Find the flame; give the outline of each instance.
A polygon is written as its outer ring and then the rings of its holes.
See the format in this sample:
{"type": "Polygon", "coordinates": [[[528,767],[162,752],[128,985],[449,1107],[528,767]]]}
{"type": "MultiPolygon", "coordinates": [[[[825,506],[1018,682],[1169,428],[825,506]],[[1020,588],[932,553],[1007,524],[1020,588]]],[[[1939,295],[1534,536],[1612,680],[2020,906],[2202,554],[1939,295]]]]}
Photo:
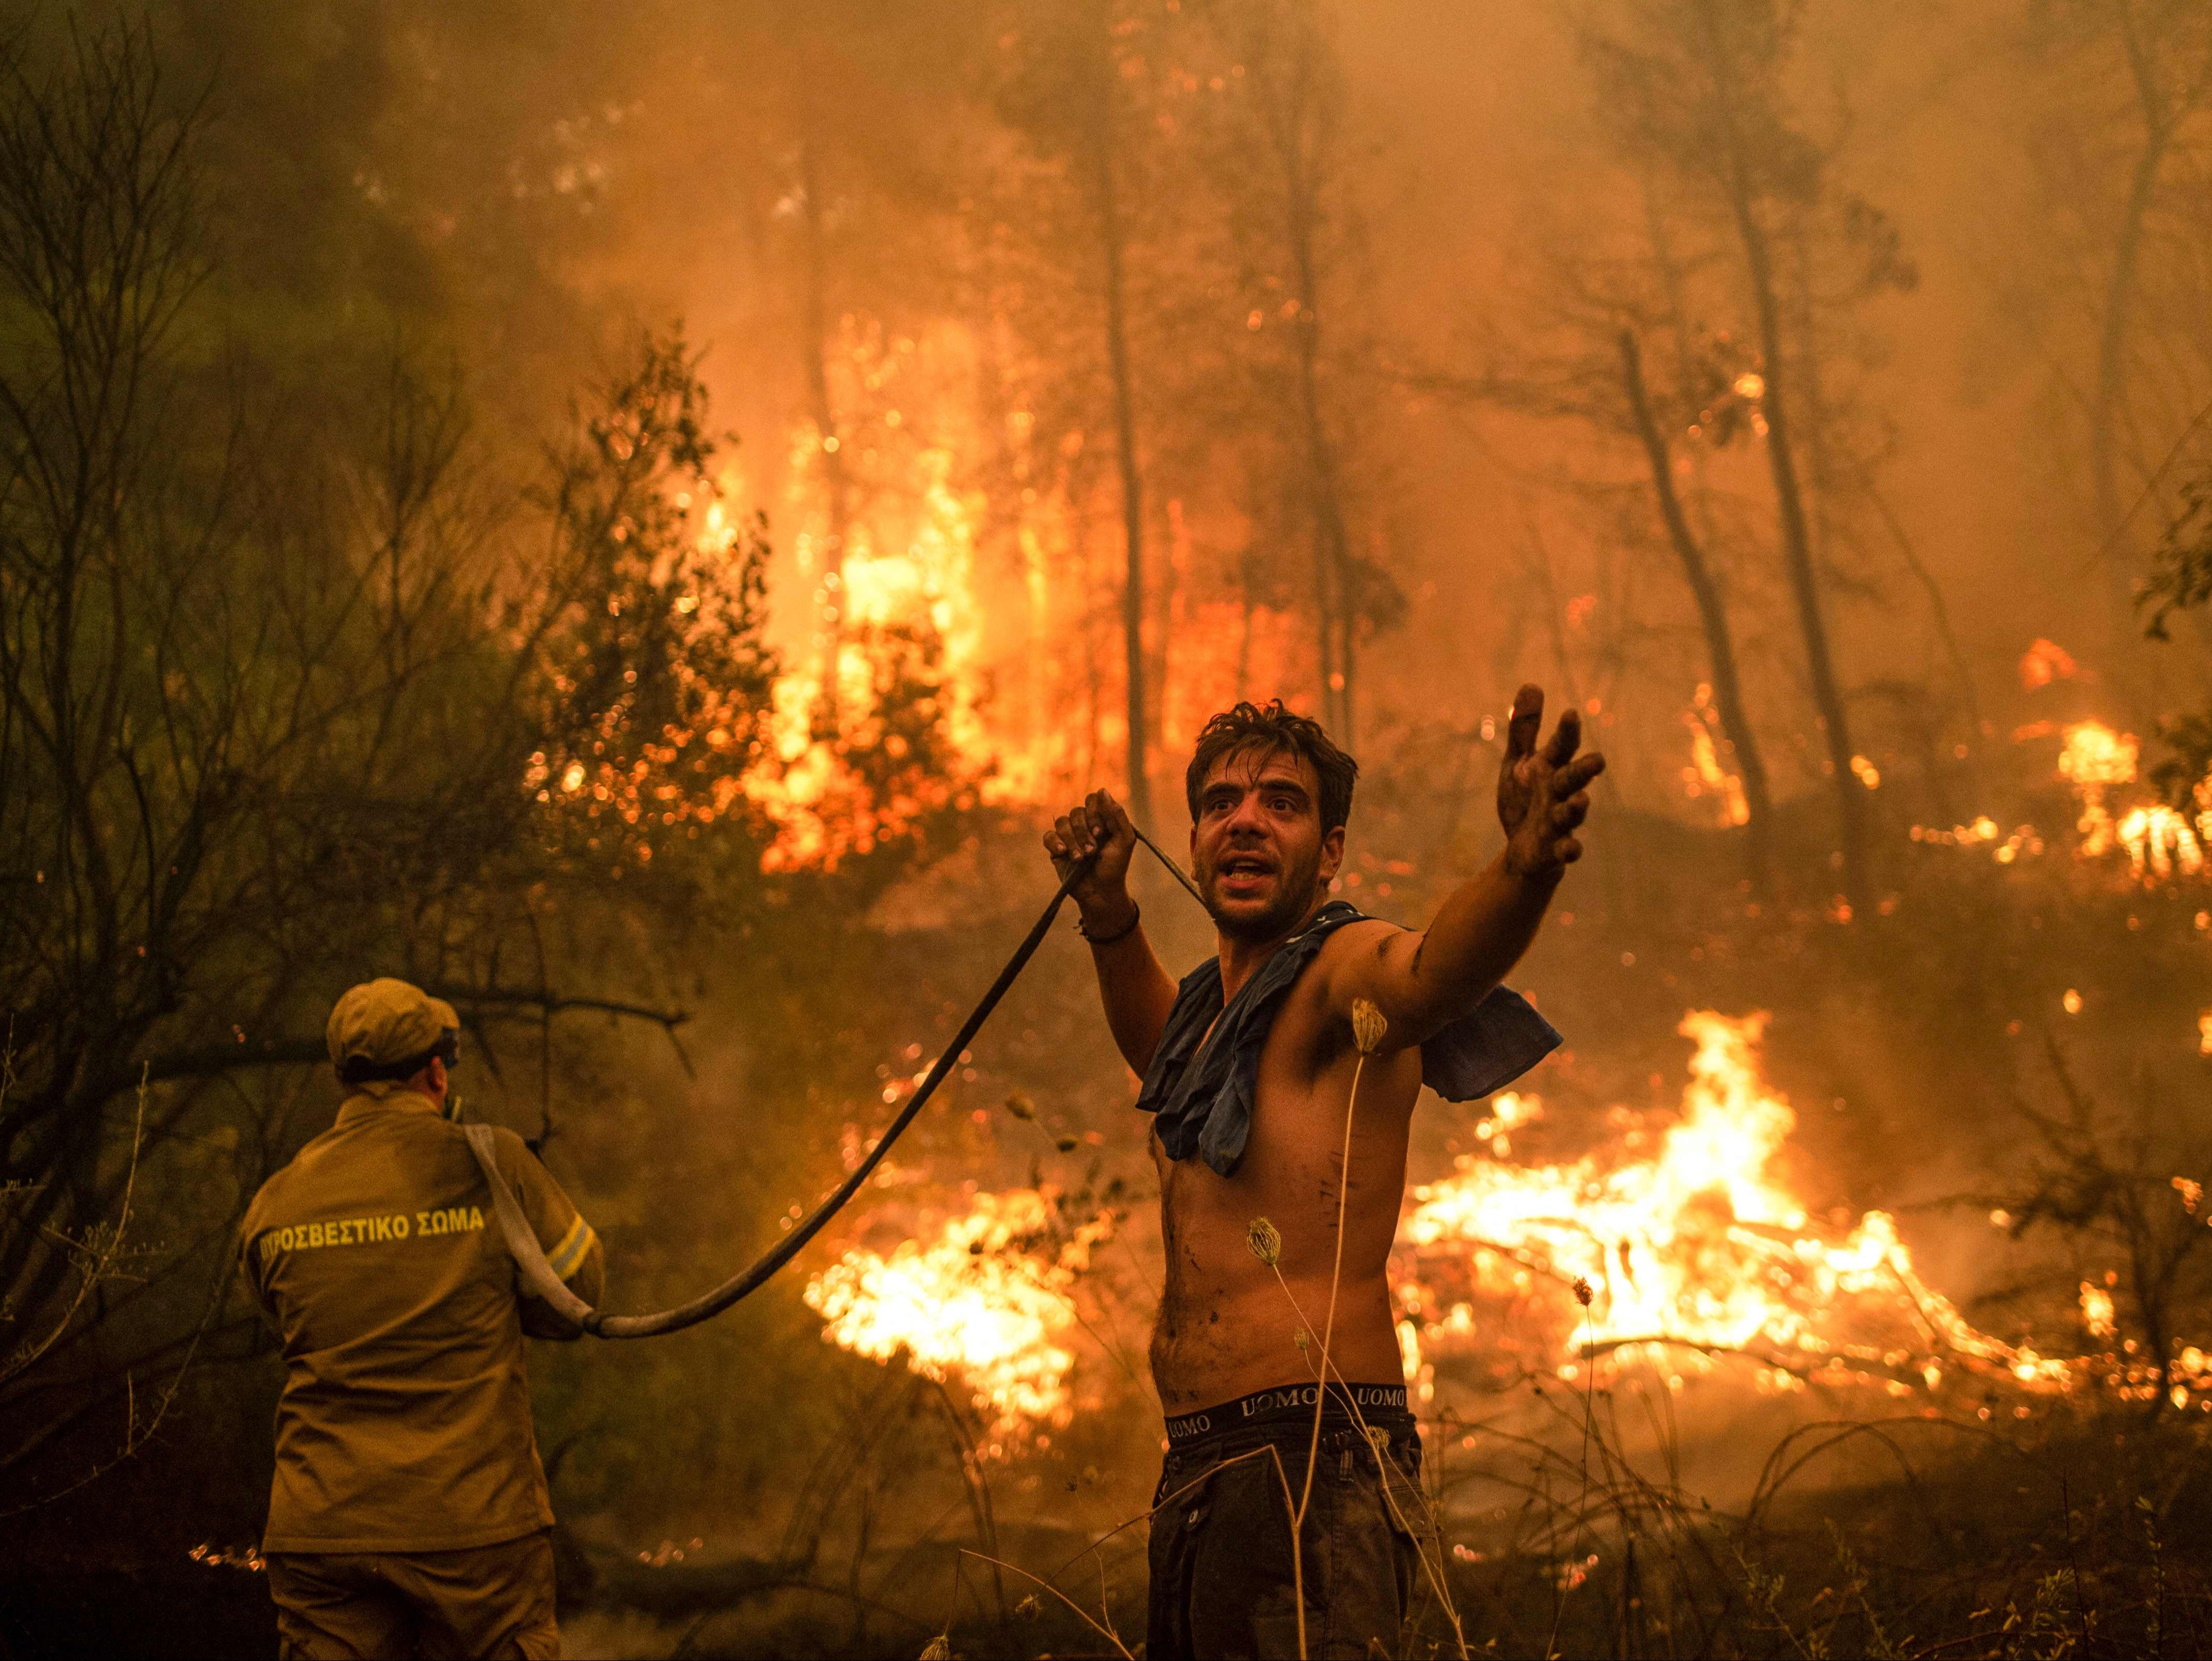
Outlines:
{"type": "Polygon", "coordinates": [[[2080,1282],[2079,1299],[2085,1328],[2092,1338],[2110,1341],[2118,1335],[2114,1300],[2107,1290],[2087,1281],[2080,1282]]]}
{"type": "Polygon", "coordinates": [[[836,431],[805,420],[787,434],[786,505],[796,585],[779,580],[771,614],[790,666],[774,685],[769,758],[747,782],[747,796],[778,830],[763,861],[767,870],[828,869],[906,835],[933,810],[975,801],[1035,799],[1042,785],[1031,736],[992,718],[997,664],[986,640],[1004,609],[980,579],[982,528],[993,523],[986,497],[963,480],[958,458],[987,451],[961,390],[973,379],[973,343],[957,328],[901,336],[865,313],[846,313],[835,325],[825,362],[836,431]]]}
{"type": "MultiPolygon", "coordinates": [[[[1814,1384],[1876,1384],[1895,1397],[1938,1391],[1948,1379],[1976,1379],[2044,1396],[2099,1386],[2125,1400],[2149,1400],[2164,1388],[2179,1404],[2212,1412],[2212,1355],[2183,1346],[2163,1375],[2129,1343],[2124,1351],[2063,1358],[1981,1331],[1925,1282],[1889,1214],[1870,1210],[1849,1225],[1814,1222],[1785,1172],[1796,1112],[1761,1077],[1758,1054],[1769,1015],[1691,1010],[1677,1029],[1694,1045],[1678,1112],[1612,1111],[1612,1138],[1571,1163],[1507,1164],[1509,1131],[1545,1118],[1538,1097],[1509,1093],[1497,1098],[1483,1153],[1459,1157],[1450,1177],[1414,1188],[1390,1268],[1401,1366],[1419,1402],[1434,1400],[1441,1369],[1460,1379],[1472,1364],[1508,1378],[1538,1370],[1573,1380],[1585,1366],[1650,1361],[1674,1388],[1729,1355],[1750,1359],[1761,1389],[1793,1391],[1814,1384]]],[[[884,1254],[854,1247],[809,1282],[804,1300],[823,1318],[824,1340],[885,1363],[902,1353],[913,1372],[963,1388],[987,1423],[994,1456],[1035,1442],[1073,1418],[1075,1292],[1097,1244],[1112,1236],[1112,1212],[1066,1232],[1054,1189],[976,1194],[968,1211],[884,1254]]],[[[2088,1337],[2108,1345],[2119,1333],[2113,1294],[2086,1280],[2078,1288],[2088,1337]]],[[[2171,1185],[2185,1212],[2195,1215],[2203,1189],[2179,1176],[2171,1185]]],[[[1252,1250],[1265,1262],[1273,1250],[1255,1222],[1252,1250]]],[[[1990,1226],[2010,1230],[2015,1218],[1996,1209],[1990,1226]]]]}
{"type": "Polygon", "coordinates": [[[2132,735],[2120,734],[2101,722],[2087,720],[2064,728],[2058,773],[2078,786],[2119,785],[2135,781],[2140,744],[2132,735]]]}
{"type": "Polygon", "coordinates": [[[2134,807],[2119,821],[2112,833],[2129,856],[2135,874],[2148,883],[2167,880],[2178,872],[2192,876],[2203,871],[2206,860],[2198,827],[2212,834],[2212,826],[2205,826],[2206,815],[2201,815],[2195,825],[2181,813],[2162,803],[2134,807]]]}
{"type": "Polygon", "coordinates": [[[2037,638],[2022,656],[2019,666],[2020,677],[2024,689],[2034,690],[2059,680],[2073,678],[2078,672],[2077,664],[2063,647],[2047,639],[2037,638]]]}
{"type": "MultiPolygon", "coordinates": [[[[1813,1226],[1779,1168],[1796,1114],[1760,1078],[1756,1053],[1768,1015],[1689,1012],[1678,1029],[1696,1045],[1680,1113],[1662,1128],[1647,1115],[1615,1109],[1616,1141],[1570,1164],[1513,1167],[1489,1156],[1462,1155],[1450,1178],[1418,1187],[1401,1237],[1399,1303],[1417,1317],[1424,1355],[1470,1354],[1488,1320],[1534,1338],[1536,1362],[1573,1377],[1577,1355],[1674,1348],[1753,1355],[1785,1386],[1815,1378],[1886,1377],[1895,1390],[1934,1385],[1954,1362],[2041,1390],[2066,1387],[2068,1366],[1978,1331],[1922,1281],[1888,1215],[1869,1211],[1844,1234],[1813,1226]],[[1570,1288],[1582,1280],[1592,1289],[1588,1312],[1577,1309],[1570,1288]]],[[[1501,1334],[1484,1330],[1482,1345],[1494,1354],[1501,1334]]]]}
{"type": "Polygon", "coordinates": [[[2133,736],[2120,734],[2099,721],[2088,720],[2069,725],[2064,730],[2057,773],[2075,785],[2082,806],[2077,826],[2082,839],[2078,851],[2082,858],[2098,858],[2111,851],[2116,841],[2116,828],[2106,803],[2107,791],[2135,780],[2140,745],[2133,736]]]}
{"type": "Polygon", "coordinates": [[[803,1299],[825,1320],[824,1339],[884,1363],[903,1351],[910,1369],[940,1383],[957,1375],[995,1437],[1020,1440],[1042,1425],[1063,1426],[1073,1415],[1069,1379],[1076,1357],[1066,1341],[1078,1318],[1072,1294],[1096,1244],[1111,1236],[1112,1214],[1103,1212],[1053,1249],[1058,1196],[1048,1188],[978,1194],[969,1212],[945,1222],[933,1240],[904,1240],[886,1258],[864,1248],[854,1248],[809,1281],[803,1299]]]}
{"type": "MultiPolygon", "coordinates": [[[[837,432],[804,420],[788,433],[783,512],[795,583],[779,575],[771,614],[790,665],[774,687],[769,753],[746,783],[746,797],[777,827],[768,869],[827,869],[905,835],[933,810],[971,802],[1035,805],[1127,772],[1126,700],[1117,592],[1121,561],[1115,488],[1082,430],[1048,430],[1033,411],[1017,408],[993,424],[979,420],[971,391],[985,349],[956,325],[897,336],[863,313],[838,322],[826,365],[837,432]],[[999,485],[988,494],[975,481],[985,462],[999,485]]],[[[1253,528],[1239,520],[1207,524],[1172,497],[1146,557],[1152,576],[1146,627],[1176,643],[1170,658],[1155,640],[1146,707],[1160,755],[1182,750],[1212,712],[1289,679],[1288,665],[1310,660],[1309,623],[1255,599],[1249,573],[1224,576],[1220,550],[1249,546],[1253,528]]]]}
{"type": "Polygon", "coordinates": [[[1719,730],[1719,716],[1710,684],[1699,683],[1694,692],[1692,706],[1683,716],[1691,735],[1691,764],[1681,771],[1686,796],[1692,799],[1711,796],[1716,802],[1720,823],[1738,827],[1749,821],[1749,809],[1740,777],[1728,772],[1719,759],[1725,742],[1719,730]]]}
{"type": "Polygon", "coordinates": [[[2212,777],[2199,782],[2193,791],[2197,812],[2192,815],[2160,802],[2139,802],[2115,815],[2114,792],[2136,781],[2140,747],[2136,738],[2092,719],[2065,728],[2057,772],[2075,787],[2081,803],[2079,858],[2097,859],[2119,849],[2126,853],[2134,876],[2148,885],[2203,874],[2207,867],[2206,845],[2212,840],[2212,777]]]}
{"type": "MultiPolygon", "coordinates": [[[[2072,785],[2078,801],[2076,857],[2088,861],[2124,852],[2134,876],[2148,886],[2206,874],[2212,837],[2212,776],[2194,786],[2194,815],[2155,800],[2125,804],[2116,798],[2137,780],[2140,741],[2098,721],[2087,719],[2063,728],[2057,773],[2072,785]]],[[[1966,846],[1989,846],[1992,859],[2003,865],[2044,851],[2044,841],[2033,825],[2021,825],[2000,842],[1997,823],[1985,815],[1948,831],[1923,825],[1911,827],[1911,840],[1926,844],[1966,846]]],[[[2023,740],[2048,734],[2051,724],[2039,723],[2014,735],[2023,740]]],[[[1873,787],[1872,768],[1862,774],[1873,787]]]]}
{"type": "MultiPolygon", "coordinates": [[[[884,508],[847,527],[836,567],[821,569],[809,600],[820,627],[809,655],[775,682],[769,731],[773,761],[747,778],[746,795],[778,827],[763,861],[765,869],[835,868],[844,858],[905,835],[926,813],[964,799],[1003,796],[1009,778],[981,719],[982,608],[975,602],[975,525],[983,516],[981,498],[956,486],[951,450],[927,445],[903,459],[898,513],[884,508]]],[[[792,439],[794,494],[807,495],[811,459],[833,449],[808,423],[792,439]]],[[[801,578],[815,574],[829,538],[817,525],[799,531],[793,547],[801,578]]]]}

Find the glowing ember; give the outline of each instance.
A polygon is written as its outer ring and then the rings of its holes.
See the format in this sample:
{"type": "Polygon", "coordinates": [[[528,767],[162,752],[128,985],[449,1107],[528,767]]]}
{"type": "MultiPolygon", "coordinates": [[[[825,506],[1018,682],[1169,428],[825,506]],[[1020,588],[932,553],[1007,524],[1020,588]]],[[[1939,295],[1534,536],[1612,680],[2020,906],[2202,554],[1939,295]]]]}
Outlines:
{"type": "Polygon", "coordinates": [[[1489,1116],[1474,1128],[1477,1138],[1490,1144],[1489,1151],[1500,1159],[1510,1157],[1510,1133],[1514,1128],[1539,1120],[1544,1116],[1540,1098],[1504,1091],[1492,1100],[1489,1116]]]}
{"type": "Polygon", "coordinates": [[[1065,1341],[1078,1319],[1072,1289],[1089,1266],[1091,1246],[1111,1235],[1112,1214],[1102,1213],[1060,1243],[1054,1228],[1059,1215],[1054,1190],[1025,1190],[978,1195],[969,1213],[947,1222],[932,1241],[903,1241],[886,1258],[857,1248],[811,1279],[804,1300],[825,1318],[824,1339],[883,1362],[904,1351],[911,1369],[937,1381],[957,1376],[997,1437],[1019,1437],[1044,1424],[1064,1425],[1073,1415],[1068,1379],[1076,1360],[1065,1341]]]}
{"type": "Polygon", "coordinates": [[[265,1573],[266,1563],[258,1547],[252,1543],[226,1547],[204,1542],[193,1548],[186,1554],[190,1561],[211,1567],[227,1567],[250,1573],[265,1573]]]}
{"type": "Polygon", "coordinates": [[[1648,1115],[1616,1108],[1617,1142],[1571,1164],[1516,1167],[1486,1155],[1462,1157],[1452,1177],[1419,1188],[1402,1230],[1399,1302],[1418,1318],[1424,1354],[1440,1358],[1533,1346],[1534,1363],[1572,1376],[1574,1355],[1648,1348],[1655,1361],[1669,1346],[1754,1356],[1778,1383],[1883,1376],[1897,1391],[1936,1384],[1954,1362],[2039,1388],[2064,1388],[2068,1367],[1980,1333],[1921,1281],[1889,1215],[1869,1212],[1842,1236],[1814,1228],[1778,1167],[1796,1115],[1759,1078],[1755,1056],[1766,1015],[1732,1019],[1710,1011],[1688,1014],[1679,1029],[1696,1043],[1680,1112],[1662,1126],[1648,1115]],[[1581,1280],[1593,1291],[1586,1315],[1570,1289],[1581,1280]]]}
{"type": "Polygon", "coordinates": [[[2021,825],[2007,836],[1991,818],[1981,815],[1969,825],[1957,826],[1948,831],[1934,827],[1913,826],[1910,832],[1911,840],[1925,845],[1968,847],[1988,846],[1992,860],[2000,864],[2010,864],[2023,856],[2038,856],[2045,852],[2045,843],[2033,825],[2021,825]]]}

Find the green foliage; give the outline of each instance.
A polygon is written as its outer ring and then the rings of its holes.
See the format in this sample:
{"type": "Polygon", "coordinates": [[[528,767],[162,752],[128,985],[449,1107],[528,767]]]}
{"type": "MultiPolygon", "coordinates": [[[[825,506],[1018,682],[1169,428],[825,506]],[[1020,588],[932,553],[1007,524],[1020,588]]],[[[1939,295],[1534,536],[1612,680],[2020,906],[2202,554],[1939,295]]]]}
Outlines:
{"type": "MultiPolygon", "coordinates": [[[[2170,640],[2169,621],[2175,613],[2196,610],[2212,599],[2212,471],[2191,479],[2182,488],[2180,508],[2166,527],[2148,577],[2140,588],[2136,600],[2148,637],[2160,641],[2170,640]]],[[[2193,730],[2188,735],[2193,743],[2202,745],[2207,734],[2203,730],[2193,730]]],[[[2203,718],[2194,718],[2199,729],[2208,727],[2203,718]]]]}
{"type": "MultiPolygon", "coordinates": [[[[2148,576],[2138,586],[2135,603],[2147,639],[2170,643],[2172,621],[2177,615],[2199,611],[2212,597],[2212,470],[2189,480],[2182,488],[2180,506],[2165,529],[2148,576]]],[[[2156,736],[2168,753],[2150,767],[2148,776],[2169,803],[2193,813],[2205,805],[2196,798],[2199,787],[2212,773],[2212,710],[2192,710],[2161,720],[2156,736]]]]}
{"type": "Polygon", "coordinates": [[[641,341],[634,361],[574,414],[571,439],[556,457],[552,486],[538,494],[550,526],[550,567],[540,584],[526,573],[508,603],[508,625],[529,667],[528,693],[541,739],[525,775],[586,866],[605,867],[606,858],[643,861],[742,806],[743,779],[763,761],[776,660],[766,644],[765,521],[726,524],[716,497],[715,443],[707,430],[707,395],[680,330],[641,341]]]}

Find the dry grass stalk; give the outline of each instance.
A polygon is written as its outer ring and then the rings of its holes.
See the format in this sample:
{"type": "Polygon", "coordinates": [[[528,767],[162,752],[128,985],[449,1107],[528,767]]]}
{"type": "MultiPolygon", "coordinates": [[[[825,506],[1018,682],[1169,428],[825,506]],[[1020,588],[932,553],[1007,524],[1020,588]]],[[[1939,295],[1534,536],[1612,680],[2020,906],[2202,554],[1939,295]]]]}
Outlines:
{"type": "Polygon", "coordinates": [[[1309,1507],[1318,1457],[1318,1446],[1326,1399],[1334,1326],[1340,1282],[1344,1231],[1347,1208],[1349,1156],[1359,1085],[1366,1059],[1376,1052],[1388,1028],[1388,1022],[1377,1006],[1364,999],[1354,1000],[1352,1019],[1358,1056],[1348,1093],[1344,1138],[1339,1168],[1339,1192],[1330,1296],[1322,1336],[1321,1374],[1304,1490],[1297,1509],[1294,1526],[1300,1527],[1309,1507]]]}
{"type": "MultiPolygon", "coordinates": [[[[1349,1154],[1358,1090],[1366,1058],[1378,1051],[1389,1027],[1387,1018],[1371,1001],[1357,999],[1352,1012],[1358,1058],[1348,1093],[1345,1136],[1339,1170],[1339,1203],[1329,1306],[1322,1328],[1322,1351],[1316,1366],[1317,1400],[1303,1491],[1296,1504],[1289,1504],[1294,1580],[1301,1658],[1307,1654],[1304,1603],[1302,1533],[1317,1466],[1320,1431],[1331,1376],[1345,1383],[1332,1361],[1334,1318],[1340,1282],[1344,1227],[1348,1196],[1349,1154]]],[[[1425,1574],[1452,1626],[1461,1657],[1469,1653],[1441,1559],[1441,1530],[1436,1527],[1436,1512],[1423,1497],[1438,1550],[1435,1561],[1424,1543],[1424,1531],[1405,1516],[1385,1475],[1379,1488],[1395,1521],[1415,1541],[1425,1574]]],[[[1247,1243],[1255,1258],[1273,1269],[1299,1324],[1294,1337],[1303,1355],[1309,1353],[1311,1325],[1279,1268],[1282,1236],[1270,1220],[1259,1215],[1248,1226],[1247,1243]]],[[[1374,1447],[1376,1436],[1346,1387],[1344,1396],[1358,1428],[1374,1447]]]]}
{"type": "Polygon", "coordinates": [[[1269,1219],[1263,1215],[1255,1217],[1248,1226],[1247,1237],[1248,1247],[1257,1259],[1272,1269],[1278,1269],[1282,1243],[1280,1233],[1269,1219]]]}

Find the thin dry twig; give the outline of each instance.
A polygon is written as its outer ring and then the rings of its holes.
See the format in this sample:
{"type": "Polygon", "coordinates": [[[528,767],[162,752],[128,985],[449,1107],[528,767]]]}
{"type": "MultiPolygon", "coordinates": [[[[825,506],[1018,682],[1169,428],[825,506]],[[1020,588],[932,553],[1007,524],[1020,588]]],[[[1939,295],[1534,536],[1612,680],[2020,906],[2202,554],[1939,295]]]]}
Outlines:
{"type": "Polygon", "coordinates": [[[80,1254],[81,1266],[75,1294],[46,1334],[30,1341],[0,1362],[0,1380],[18,1377],[33,1368],[60,1342],[94,1291],[109,1280],[124,1244],[129,1225],[143,1140],[148,1082],[143,1071],[137,1098],[130,1159],[116,1221],[112,1229],[96,1232],[84,1246],[58,1235],[60,1245],[80,1254]]]}
{"type": "Polygon", "coordinates": [[[995,1570],[1010,1570],[1051,1594],[1114,1646],[1127,1661],[1134,1661],[1134,1657],[1109,1625],[1103,1625],[1052,1584],[1008,1561],[963,1548],[959,1549],[962,1556],[974,1556],[992,1564],[995,1570]]]}

